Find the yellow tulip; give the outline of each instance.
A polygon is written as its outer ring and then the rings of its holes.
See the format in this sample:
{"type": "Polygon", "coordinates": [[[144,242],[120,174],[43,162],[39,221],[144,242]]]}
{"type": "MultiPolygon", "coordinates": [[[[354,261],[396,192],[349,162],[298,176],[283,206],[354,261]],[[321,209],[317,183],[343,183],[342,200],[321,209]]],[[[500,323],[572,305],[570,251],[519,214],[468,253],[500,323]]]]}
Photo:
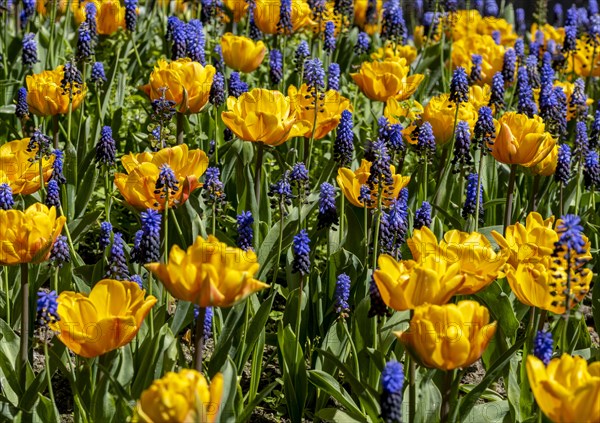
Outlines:
{"type": "MultiPolygon", "coordinates": [[[[318,110],[314,134],[314,138],[318,140],[323,138],[338,126],[341,117],[341,113],[345,110],[353,111],[351,103],[348,99],[344,97],[336,90],[330,90],[324,93],[324,98],[317,103],[318,110]]],[[[315,107],[314,100],[306,84],[302,84],[300,89],[292,85],[288,87],[288,95],[290,99],[292,109],[294,109],[298,119],[305,121],[308,125],[306,131],[303,135],[309,139],[313,134],[313,125],[315,122],[315,107]]]]}
{"type": "MultiPolygon", "coordinates": [[[[27,102],[31,111],[36,115],[45,117],[68,113],[69,107],[69,94],[62,89],[61,82],[64,76],[64,66],[60,65],[55,70],[45,70],[38,74],[28,75],[26,78],[27,92],[27,102]]],[[[72,110],[77,109],[85,97],[87,90],[85,82],[79,90],[74,90],[72,102],[72,110]]]]}
{"type": "Polygon", "coordinates": [[[185,143],[171,148],[165,148],[155,153],[146,152],[137,154],[132,153],[122,157],[121,161],[127,173],[115,173],[115,184],[127,202],[132,206],[140,210],[151,208],[158,210],[164,210],[165,200],[161,192],[156,193],[156,186],[161,166],[167,164],[173,171],[178,182],[178,191],[169,194],[169,207],[175,207],[184,203],[192,191],[202,186],[198,179],[204,174],[208,166],[208,158],[202,150],[189,150],[185,143]]]}
{"type": "MultiPolygon", "coordinates": [[[[571,104],[571,100],[575,85],[573,82],[565,81],[560,81],[556,80],[553,85],[555,87],[561,87],[567,98],[567,105],[571,104]]],[[[567,121],[570,121],[575,115],[573,107],[567,107],[567,121]]],[[[593,99],[588,97],[586,100],[586,104],[588,107],[592,105],[594,101],[593,99]]],[[[538,91],[540,90],[535,90],[538,91]]]]}
{"type": "Polygon", "coordinates": [[[600,76],[600,54],[594,49],[594,45],[592,41],[588,36],[584,35],[582,38],[578,38],[576,42],[576,48],[575,52],[570,53],[569,58],[566,62],[566,66],[565,73],[573,72],[581,77],[587,77],[592,76],[596,77],[600,76]]]}
{"type": "Polygon", "coordinates": [[[477,31],[479,34],[491,36],[497,30],[500,34],[500,42],[503,46],[512,47],[518,37],[513,28],[513,25],[504,19],[495,17],[488,16],[483,18],[477,25],[477,31]]]}
{"type": "Polygon", "coordinates": [[[531,355],[527,357],[526,369],[530,385],[537,403],[546,416],[555,423],[569,423],[573,422],[584,423],[591,423],[600,421],[600,362],[595,362],[589,365],[583,357],[564,354],[559,358],[552,359],[547,366],[536,357],[531,355]]]}
{"type": "MultiPolygon", "coordinates": [[[[52,9],[52,0],[36,0],[36,11],[40,14],[44,16],[50,16],[52,9]]],[[[66,0],[58,0],[56,10],[57,16],[64,14],[66,10],[68,1],[66,0]]]]}
{"type": "Polygon", "coordinates": [[[228,111],[223,111],[221,117],[226,126],[239,138],[246,141],[261,142],[273,146],[281,145],[290,138],[298,136],[303,136],[310,127],[308,123],[298,118],[289,97],[284,96],[280,91],[255,88],[249,92],[242,94],[239,98],[229,97],[227,101],[228,111]]]}
{"type": "Polygon", "coordinates": [[[556,143],[551,152],[541,161],[529,169],[536,175],[546,176],[550,176],[554,174],[556,169],[559,149],[556,143]]]}
{"type": "Polygon", "coordinates": [[[258,271],[259,267],[256,255],[253,251],[245,251],[232,247],[220,242],[216,237],[209,235],[206,240],[200,237],[185,251],[175,244],[170,251],[168,263],[151,263],[147,265],[148,269],[153,272],[175,298],[185,301],[189,301],[202,307],[214,306],[227,307],[233,306],[252,294],[270,286],[253,278],[258,271]]]}
{"type": "MultiPolygon", "coordinates": [[[[24,139],[12,141],[0,146],[0,184],[6,183],[10,186],[14,195],[18,194],[27,195],[31,194],[39,190],[40,186],[40,174],[39,161],[34,161],[36,150],[28,151],[29,137],[24,139]]],[[[42,158],[42,172],[44,181],[48,181],[52,173],[52,165],[54,161],[54,155],[49,158],[42,158]]]]}
{"type": "Polygon", "coordinates": [[[490,84],[495,73],[502,71],[505,50],[504,46],[496,44],[490,35],[471,34],[467,37],[462,37],[453,43],[451,58],[453,67],[463,67],[470,70],[472,63],[472,54],[478,54],[482,56],[482,61],[481,70],[482,80],[479,84],[485,83],[490,84]]]}
{"type": "Polygon", "coordinates": [[[370,35],[374,35],[375,33],[379,32],[380,28],[380,20],[382,11],[382,7],[383,3],[382,0],[376,0],[375,22],[367,22],[367,10],[369,6],[369,0],[354,0],[354,23],[364,31],[370,35]]]}
{"type": "Polygon", "coordinates": [[[537,115],[530,119],[527,115],[514,112],[507,112],[498,120],[499,128],[491,153],[494,158],[500,162],[507,164],[517,164],[527,167],[531,167],[537,164],[545,158],[552,150],[555,146],[556,142],[549,133],[545,131],[545,126],[543,120],[537,115]]]}
{"type": "MultiPolygon", "coordinates": [[[[560,280],[567,282],[567,272],[565,268],[555,263],[556,259],[551,256],[546,256],[537,262],[521,262],[515,267],[507,265],[505,269],[506,277],[513,292],[523,304],[550,311],[556,314],[563,314],[566,309],[566,299],[564,293],[566,287],[559,283],[560,280]]],[[[582,301],[589,291],[593,273],[588,269],[582,269],[578,276],[572,268],[570,272],[571,284],[570,289],[571,307],[582,301]]]]}
{"type": "Polygon", "coordinates": [[[135,337],[148,313],[157,301],[154,296],[145,297],[145,290],[141,290],[135,282],[104,279],[95,284],[88,296],[81,293],[70,291],[63,291],[57,299],[59,320],[51,325],[52,329],[58,332],[58,337],[71,351],[80,356],[88,358],[97,357],[127,344],[135,337]]]}
{"type": "MultiPolygon", "coordinates": [[[[365,207],[364,203],[359,200],[361,186],[366,184],[370,174],[370,170],[372,163],[363,159],[359,168],[355,172],[348,168],[339,168],[336,180],[339,186],[347,199],[354,205],[358,207],[365,207]]],[[[402,189],[406,187],[410,181],[410,176],[403,176],[399,174],[395,174],[395,166],[391,165],[390,168],[393,180],[393,186],[384,186],[383,190],[386,194],[383,200],[384,204],[389,205],[392,199],[396,199],[402,189]]],[[[371,201],[366,206],[370,208],[376,207],[378,199],[377,196],[378,190],[376,186],[374,192],[371,192],[371,201]]]]}
{"type": "Polygon", "coordinates": [[[402,101],[400,101],[392,97],[386,101],[386,105],[384,111],[384,115],[391,124],[401,123],[403,127],[402,134],[407,143],[416,144],[417,141],[410,136],[417,127],[416,122],[421,116],[424,110],[423,106],[415,100],[410,99],[402,101]]]}
{"type": "MultiPolygon", "coordinates": [[[[281,0],[256,0],[256,7],[254,11],[254,19],[257,26],[264,34],[275,34],[278,32],[277,27],[280,17],[281,0]]],[[[308,3],[304,0],[291,0],[291,7],[292,33],[302,28],[313,25],[314,23],[311,18],[312,12],[308,3]]]]}
{"type": "Polygon", "coordinates": [[[564,41],[565,33],[564,27],[559,27],[557,28],[550,24],[546,23],[539,27],[537,23],[532,23],[530,33],[530,39],[535,41],[537,31],[539,30],[543,33],[544,37],[543,47],[545,48],[547,45],[549,40],[553,40],[558,45],[563,45],[564,41]]]}
{"type": "Polygon", "coordinates": [[[438,243],[437,238],[429,228],[425,227],[413,231],[413,236],[406,241],[415,261],[422,262],[430,257],[434,257],[437,261],[446,261],[448,266],[456,263],[460,264],[459,273],[465,277],[465,281],[458,289],[456,293],[462,295],[473,294],[485,288],[501,275],[501,271],[507,260],[507,254],[496,253],[485,236],[476,232],[469,233],[453,230],[446,232],[443,239],[438,243]]]}
{"type": "Polygon", "coordinates": [[[157,4],[162,8],[167,7],[171,13],[180,13],[185,12],[188,8],[188,4],[187,0],[158,0],[157,4]]]}
{"type": "MultiPolygon", "coordinates": [[[[421,24],[415,27],[413,36],[415,45],[418,48],[422,48],[426,42],[426,41],[430,33],[425,33],[425,29],[421,24]]],[[[442,34],[442,25],[437,25],[432,29],[431,38],[429,42],[430,44],[434,44],[439,42],[441,38],[442,34]]]]}
{"type": "Polygon", "coordinates": [[[161,379],[154,380],[150,386],[142,394],[137,404],[135,416],[140,422],[149,423],[193,422],[214,423],[221,407],[223,387],[223,376],[219,372],[211,379],[210,387],[205,378],[200,372],[190,369],[182,369],[179,373],[171,372],[166,373],[161,379]]]}
{"type": "Polygon", "coordinates": [[[174,101],[178,112],[183,113],[198,113],[207,105],[209,97],[210,90],[216,70],[212,65],[202,66],[200,63],[192,61],[188,58],[185,58],[174,61],[168,62],[164,59],[160,59],[151,74],[149,84],[139,87],[153,100],[159,99],[164,94],[166,99],[174,101]],[[167,90],[163,91],[166,86],[167,90]]]}
{"type": "Polygon", "coordinates": [[[490,233],[500,247],[508,257],[508,264],[516,268],[519,262],[538,262],[545,256],[551,255],[554,249],[554,245],[558,240],[558,235],[553,228],[554,224],[554,216],[544,220],[540,214],[536,212],[532,212],[527,216],[525,226],[518,221],[516,224],[508,226],[504,236],[494,230],[490,233]]]}
{"type": "Polygon", "coordinates": [[[390,60],[370,62],[363,62],[358,72],[350,74],[354,81],[365,95],[372,100],[386,102],[390,97],[394,97],[400,100],[405,100],[413,94],[424,79],[424,75],[418,74],[408,76],[410,69],[405,58],[401,58],[396,60],[390,60]]]}
{"type": "Polygon", "coordinates": [[[468,37],[477,34],[483,34],[478,31],[483,18],[480,13],[475,8],[470,10],[459,10],[455,12],[448,18],[451,22],[449,34],[454,42],[466,37],[468,37]]]}
{"type": "Polygon", "coordinates": [[[50,254],[51,248],[61,231],[66,220],[64,216],[57,217],[55,207],[50,208],[40,203],[35,203],[23,211],[17,210],[0,210],[0,265],[12,265],[26,263],[39,263],[45,261],[50,254]]]}
{"type": "Polygon", "coordinates": [[[266,48],[262,40],[256,42],[249,38],[242,36],[238,36],[228,32],[222,36],[221,41],[222,52],[224,61],[230,68],[247,73],[252,72],[260,66],[266,53],[266,48]]]}
{"type": "Polygon", "coordinates": [[[375,52],[370,55],[372,60],[396,60],[402,58],[404,58],[409,65],[414,61],[417,55],[417,50],[413,46],[407,45],[395,45],[388,43],[383,47],[381,47],[375,52]]]}
{"type": "Polygon", "coordinates": [[[224,0],[225,6],[232,12],[234,20],[236,23],[240,22],[247,12],[248,8],[248,3],[244,0],[224,0]]]}
{"type": "Polygon", "coordinates": [[[72,6],[76,23],[80,24],[85,21],[86,16],[85,7],[87,3],[93,3],[96,5],[97,13],[96,18],[98,34],[103,35],[109,35],[114,33],[120,28],[125,28],[125,7],[122,6],[119,0],[86,0],[84,1],[73,1],[72,6]]]}
{"type": "Polygon", "coordinates": [[[374,278],[382,298],[386,305],[398,311],[413,309],[426,303],[441,305],[447,303],[454,294],[461,288],[465,281],[465,277],[460,272],[460,267],[459,263],[452,264],[444,260],[440,260],[434,255],[427,256],[418,261],[410,260],[396,261],[393,257],[383,253],[378,258],[379,267],[374,273],[374,278]]]}
{"type": "MultiPolygon", "coordinates": [[[[453,138],[453,129],[456,112],[456,104],[449,99],[449,94],[442,94],[431,98],[429,102],[424,108],[422,119],[430,123],[432,127],[435,138],[438,145],[444,145],[453,138]]],[[[458,116],[458,120],[466,121],[469,125],[472,133],[478,117],[478,110],[469,102],[460,105],[458,116]]]]}
{"type": "Polygon", "coordinates": [[[426,367],[444,370],[452,370],[458,368],[465,368],[478,360],[493,337],[496,329],[496,322],[490,324],[489,312],[487,308],[474,301],[461,301],[456,304],[447,304],[442,306],[427,304],[416,308],[408,331],[395,333],[410,353],[426,367]]]}

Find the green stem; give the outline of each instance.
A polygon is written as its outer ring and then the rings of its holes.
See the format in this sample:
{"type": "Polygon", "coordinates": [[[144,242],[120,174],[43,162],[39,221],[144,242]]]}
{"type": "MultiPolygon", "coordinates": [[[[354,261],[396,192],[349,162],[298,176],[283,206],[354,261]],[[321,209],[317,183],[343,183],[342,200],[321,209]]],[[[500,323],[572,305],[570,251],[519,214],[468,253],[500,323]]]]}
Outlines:
{"type": "Polygon", "coordinates": [[[340,248],[343,242],[344,233],[345,213],[345,196],[343,192],[342,191],[341,200],[340,214],[339,239],[339,244],[340,248]]]}
{"type": "Polygon", "coordinates": [[[51,401],[52,404],[56,404],[52,385],[51,378],[50,362],[49,359],[48,348],[47,333],[48,329],[46,328],[45,332],[46,332],[43,342],[44,349],[45,367],[46,375],[48,390],[51,401]]]}
{"type": "MultiPolygon", "coordinates": [[[[479,219],[480,209],[481,195],[482,173],[485,156],[482,151],[480,153],[478,169],[478,178],[476,199],[475,222],[475,232],[477,232],[479,227],[479,219]]],[[[487,147],[484,145],[482,149],[487,147]]]]}
{"type": "Polygon", "coordinates": [[[73,393],[74,400],[81,415],[82,421],[86,423],[89,421],[87,417],[86,411],[81,402],[80,393],[76,381],[77,381],[74,366],[72,362],[69,354],[67,352],[67,357],[66,361],[67,361],[72,380],[72,384],[71,389],[73,393]]]}
{"type": "Polygon", "coordinates": [[[571,273],[568,269],[565,273],[566,273],[566,286],[564,291],[565,299],[565,312],[563,316],[564,320],[564,324],[562,330],[561,343],[561,347],[562,353],[569,353],[569,344],[567,336],[569,319],[570,319],[571,305],[571,273]]]}
{"type": "Polygon", "coordinates": [[[455,370],[446,370],[444,377],[444,383],[442,395],[441,415],[440,422],[447,422],[451,412],[451,399],[452,387],[455,374],[455,370]]]}
{"type": "Polygon", "coordinates": [[[582,179],[583,171],[583,167],[581,164],[584,161],[580,161],[580,163],[578,167],[577,182],[576,186],[575,205],[575,215],[579,214],[580,201],[581,195],[582,179]]]}
{"type": "Polygon", "coordinates": [[[215,236],[216,236],[216,203],[213,202],[212,209],[212,226],[211,224],[212,231],[212,235],[215,236]]]}
{"type": "Polygon", "coordinates": [[[507,194],[506,199],[506,204],[504,218],[504,233],[506,233],[507,227],[511,224],[512,220],[512,216],[513,200],[517,166],[515,163],[510,166],[510,172],[509,177],[507,194]]]}
{"type": "Polygon", "coordinates": [[[345,319],[342,319],[341,324],[347,338],[350,344],[351,350],[353,356],[353,360],[355,368],[355,375],[359,381],[361,378],[360,365],[359,363],[357,351],[351,335],[347,326],[347,323],[345,319]]]}
{"type": "MultiPolygon", "coordinates": [[[[409,374],[408,378],[409,380],[409,421],[413,423],[416,413],[416,363],[414,359],[406,352],[406,359],[409,363],[408,362],[409,374]]],[[[409,313],[410,313],[410,321],[412,321],[414,315],[414,311],[412,308],[409,313]]]]}
{"type": "Polygon", "coordinates": [[[203,360],[204,338],[204,322],[206,310],[205,307],[199,307],[198,316],[196,320],[195,358],[195,368],[198,372],[202,372],[203,367],[202,364],[203,360]]]}
{"type": "MultiPolygon", "coordinates": [[[[153,306],[150,310],[150,315],[148,320],[149,324],[149,329],[151,338],[155,337],[154,336],[154,308],[153,306]]],[[[148,271],[148,295],[152,297],[153,291],[153,273],[150,271],[148,271]]]]}
{"type": "Polygon", "coordinates": [[[170,214],[175,225],[175,228],[177,232],[180,239],[180,241],[183,245],[187,244],[181,228],[178,221],[173,208],[170,209],[170,214]]]}
{"type": "Polygon", "coordinates": [[[278,251],[275,262],[275,266],[272,284],[273,287],[276,282],[280,265],[280,259],[282,250],[283,228],[284,217],[283,212],[283,205],[280,201],[280,222],[279,232],[278,251]]]}
{"type": "Polygon", "coordinates": [[[53,137],[53,145],[54,149],[58,149],[59,143],[60,132],[59,125],[58,115],[53,115],[52,117],[53,137]]]}
{"type": "MultiPolygon", "coordinates": [[[[262,167],[264,151],[264,145],[262,142],[258,142],[257,145],[256,158],[255,173],[254,188],[256,203],[258,207],[256,211],[260,210],[261,185],[262,173],[262,167]]],[[[255,249],[257,252],[260,244],[260,221],[259,216],[254,216],[255,228],[254,232],[255,240],[255,249]]]]}
{"type": "Polygon", "coordinates": [[[22,306],[21,324],[19,366],[20,384],[24,389],[28,386],[26,378],[27,374],[27,366],[29,362],[28,354],[29,344],[29,289],[28,264],[24,262],[21,266],[21,284],[22,306]]]}
{"type": "Polygon", "coordinates": [[[140,69],[144,68],[143,67],[143,66],[138,50],[135,38],[133,32],[130,33],[130,38],[132,43],[137,63],[140,69]]]}
{"type": "Polygon", "coordinates": [[[104,179],[105,201],[105,215],[106,221],[110,221],[111,196],[110,189],[110,184],[109,169],[105,164],[104,167],[104,179]]]}
{"type": "Polygon", "coordinates": [[[534,211],[536,211],[537,207],[537,196],[539,188],[539,184],[541,176],[539,175],[535,175],[533,181],[532,189],[531,191],[529,205],[528,210],[529,208],[529,212],[534,211]]]}
{"type": "Polygon", "coordinates": [[[183,144],[184,140],[184,115],[180,112],[176,113],[176,124],[177,140],[177,144],[179,145],[183,144]]]}

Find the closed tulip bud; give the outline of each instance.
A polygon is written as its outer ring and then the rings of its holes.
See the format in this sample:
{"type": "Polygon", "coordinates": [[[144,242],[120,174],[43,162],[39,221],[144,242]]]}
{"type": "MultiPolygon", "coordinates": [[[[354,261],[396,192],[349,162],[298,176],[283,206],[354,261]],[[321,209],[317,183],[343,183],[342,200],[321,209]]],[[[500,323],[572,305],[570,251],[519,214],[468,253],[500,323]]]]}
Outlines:
{"type": "Polygon", "coordinates": [[[262,62],[266,53],[266,47],[262,41],[255,42],[251,39],[243,36],[237,36],[230,33],[225,33],[221,39],[221,46],[225,63],[232,69],[246,73],[252,72],[258,68],[262,62]]]}
{"type": "Polygon", "coordinates": [[[254,275],[258,272],[259,266],[256,255],[252,250],[244,251],[240,249],[228,246],[212,235],[205,239],[199,236],[193,244],[185,251],[175,244],[172,248],[167,263],[150,263],[146,267],[155,274],[173,296],[178,299],[191,302],[202,307],[214,306],[223,307],[230,307],[238,303],[254,293],[268,287],[265,283],[254,279],[254,275]]]}
{"type": "Polygon", "coordinates": [[[442,306],[427,304],[416,308],[410,323],[409,330],[395,333],[414,358],[426,367],[444,370],[451,370],[459,368],[466,368],[479,359],[496,332],[496,322],[491,323],[488,309],[474,301],[461,301],[456,304],[447,304],[442,306]]]}
{"type": "Polygon", "coordinates": [[[88,295],[71,291],[63,291],[57,299],[58,305],[57,313],[60,319],[49,326],[58,333],[58,338],[74,353],[82,357],[91,358],[99,356],[128,344],[135,337],[148,313],[157,301],[154,296],[145,297],[145,291],[141,290],[135,282],[106,279],[97,282],[88,295]]]}
{"type": "Polygon", "coordinates": [[[149,423],[178,422],[199,422],[212,423],[216,422],[221,406],[221,400],[223,389],[223,377],[221,373],[214,375],[209,385],[202,373],[189,369],[182,369],[179,373],[169,372],[163,377],[154,381],[141,395],[135,410],[135,415],[140,422],[149,423]]]}
{"type": "Polygon", "coordinates": [[[600,388],[600,362],[595,362],[588,366],[586,360],[582,357],[564,354],[559,358],[552,359],[547,366],[538,358],[531,355],[527,357],[526,369],[530,385],[537,403],[546,416],[553,422],[600,422],[600,400],[599,396],[600,388]]]}

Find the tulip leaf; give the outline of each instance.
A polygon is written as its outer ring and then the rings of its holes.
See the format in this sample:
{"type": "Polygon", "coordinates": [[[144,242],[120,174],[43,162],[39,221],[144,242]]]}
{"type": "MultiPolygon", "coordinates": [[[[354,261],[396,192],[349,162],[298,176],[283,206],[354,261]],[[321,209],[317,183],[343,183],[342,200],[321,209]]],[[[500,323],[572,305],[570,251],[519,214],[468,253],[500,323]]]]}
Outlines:
{"type": "Polygon", "coordinates": [[[509,414],[509,404],[507,400],[503,400],[501,401],[497,401],[487,402],[483,404],[479,404],[472,408],[468,415],[464,417],[462,421],[471,422],[502,423],[509,414]]]}
{"type": "Polygon", "coordinates": [[[214,404],[210,403],[206,405],[208,414],[210,418],[213,413],[217,413],[214,421],[226,423],[239,421],[236,418],[236,411],[234,406],[236,397],[238,390],[238,382],[236,366],[231,358],[229,356],[220,371],[223,376],[223,389],[220,404],[214,404]]]}
{"type": "Polygon", "coordinates": [[[214,376],[224,364],[232,347],[235,337],[238,332],[239,326],[243,324],[242,317],[244,314],[245,303],[241,303],[229,309],[221,330],[221,333],[216,344],[208,366],[208,373],[210,377],[214,376]]]}
{"type": "Polygon", "coordinates": [[[268,395],[272,392],[274,388],[278,386],[281,383],[278,381],[274,381],[265,387],[251,402],[246,405],[238,417],[238,422],[245,422],[250,421],[251,416],[255,409],[265,398],[268,395]]]}
{"type": "Polygon", "coordinates": [[[304,412],[308,389],[307,384],[307,373],[303,350],[301,346],[298,342],[296,336],[289,325],[284,328],[280,325],[277,336],[280,355],[280,366],[283,376],[285,400],[288,412],[293,423],[301,423],[304,412]]]}
{"type": "Polygon", "coordinates": [[[353,417],[349,414],[337,408],[325,408],[317,411],[316,416],[324,421],[338,423],[347,423],[362,422],[366,420],[362,419],[357,419],[353,417]]]}
{"type": "Polygon", "coordinates": [[[38,393],[37,398],[34,395],[34,399],[40,399],[37,402],[37,406],[35,410],[35,414],[38,420],[44,422],[59,422],[59,413],[54,402],[40,393],[38,393]]]}
{"type": "Polygon", "coordinates": [[[260,306],[256,313],[249,324],[247,332],[244,334],[243,347],[240,351],[242,354],[241,364],[240,368],[244,366],[253,350],[261,331],[265,326],[267,321],[276,295],[273,292],[260,306]]]}
{"type": "Polygon", "coordinates": [[[348,413],[353,419],[364,422],[366,421],[365,417],[358,406],[342,385],[329,374],[319,370],[310,370],[308,373],[309,381],[317,388],[326,392],[344,407],[345,407],[348,413]]]}
{"type": "Polygon", "coordinates": [[[170,326],[172,333],[177,334],[187,325],[192,322],[193,318],[193,313],[190,311],[193,310],[192,303],[185,301],[179,300],[181,301],[177,301],[175,313],[171,321],[170,326]]]}
{"type": "Polygon", "coordinates": [[[600,328],[600,290],[599,285],[598,278],[592,288],[592,306],[591,304],[593,317],[594,324],[596,329],[600,328]]]}
{"type": "Polygon", "coordinates": [[[519,321],[516,316],[510,300],[507,294],[503,291],[499,281],[495,281],[485,289],[476,294],[475,294],[486,306],[494,319],[498,321],[499,326],[505,336],[514,339],[514,338],[519,327],[519,321]]]}

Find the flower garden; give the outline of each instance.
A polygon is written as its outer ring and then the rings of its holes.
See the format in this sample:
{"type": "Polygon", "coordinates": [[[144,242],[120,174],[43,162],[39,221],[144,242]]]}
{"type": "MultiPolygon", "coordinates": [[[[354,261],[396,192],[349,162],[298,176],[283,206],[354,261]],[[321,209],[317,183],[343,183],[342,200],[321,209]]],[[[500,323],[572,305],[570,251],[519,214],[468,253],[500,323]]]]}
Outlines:
{"type": "Polygon", "coordinates": [[[549,422],[600,422],[600,290],[598,285],[600,233],[600,12],[597,0],[580,7],[537,0],[532,14],[509,1],[401,0],[0,0],[0,421],[33,422],[549,422]]]}

